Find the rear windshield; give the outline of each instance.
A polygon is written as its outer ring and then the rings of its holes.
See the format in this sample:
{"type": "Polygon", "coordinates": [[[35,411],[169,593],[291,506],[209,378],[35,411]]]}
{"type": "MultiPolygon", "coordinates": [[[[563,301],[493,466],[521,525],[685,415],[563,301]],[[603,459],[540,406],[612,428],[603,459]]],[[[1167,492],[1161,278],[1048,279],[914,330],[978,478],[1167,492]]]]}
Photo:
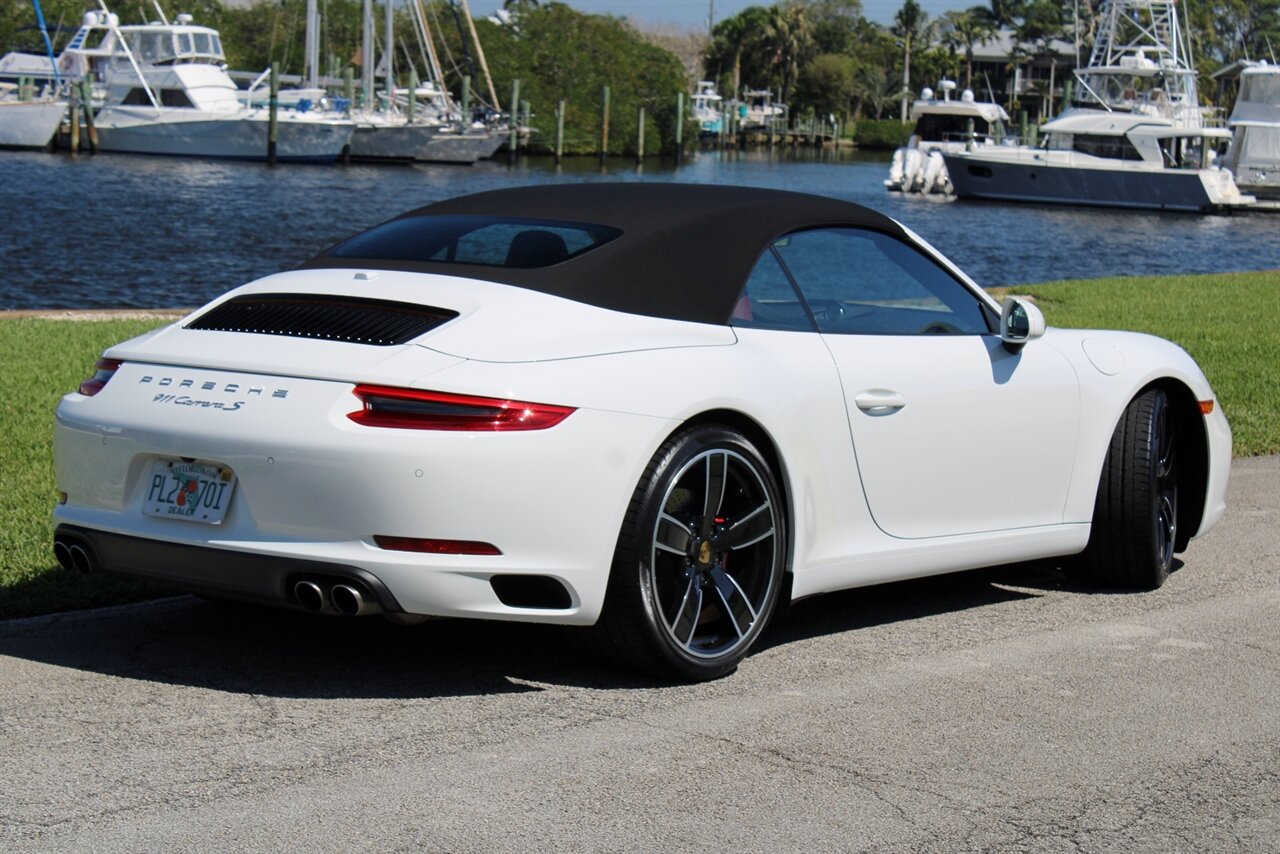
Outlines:
{"type": "Polygon", "coordinates": [[[539,268],[553,265],[585,253],[617,237],[622,233],[619,229],[598,225],[549,220],[475,216],[416,216],[391,221],[341,243],[327,253],[330,257],[376,260],[447,263],[515,268],[539,268]]]}

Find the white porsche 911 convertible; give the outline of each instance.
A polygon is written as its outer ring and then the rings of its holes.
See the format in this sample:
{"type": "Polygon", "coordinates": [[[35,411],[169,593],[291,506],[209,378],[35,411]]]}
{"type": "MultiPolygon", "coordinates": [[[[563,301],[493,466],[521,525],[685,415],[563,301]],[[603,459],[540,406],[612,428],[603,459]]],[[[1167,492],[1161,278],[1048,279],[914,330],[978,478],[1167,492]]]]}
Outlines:
{"type": "Polygon", "coordinates": [[[56,412],[56,557],[65,566],[151,580],[200,594],[338,615],[384,614],[407,623],[430,615],[594,625],[598,647],[620,663],[671,677],[702,680],[730,673],[758,639],[780,602],[861,585],[1060,555],[1078,577],[1107,586],[1157,588],[1167,577],[1175,554],[1223,517],[1231,434],[1206,378],[1186,352],[1161,339],[1132,333],[1047,329],[1036,306],[1014,298],[1000,305],[911,231],[879,213],[829,198],[752,188],[639,183],[529,187],[454,198],[408,213],[338,244],[300,267],[241,286],[178,322],[109,349],[77,393],[66,394],[56,412]]]}

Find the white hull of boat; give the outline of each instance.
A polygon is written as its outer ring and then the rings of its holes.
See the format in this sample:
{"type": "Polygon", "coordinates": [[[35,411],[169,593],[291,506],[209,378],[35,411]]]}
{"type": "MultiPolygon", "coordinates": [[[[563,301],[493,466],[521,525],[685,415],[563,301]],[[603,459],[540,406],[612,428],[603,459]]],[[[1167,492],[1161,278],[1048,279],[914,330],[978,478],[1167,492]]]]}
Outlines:
{"type": "Polygon", "coordinates": [[[1149,169],[1133,162],[1090,166],[1070,153],[1064,153],[1060,163],[1015,151],[1002,156],[995,153],[960,153],[943,155],[957,197],[1010,201],[1196,212],[1212,211],[1251,205],[1256,199],[1240,193],[1228,172],[1216,169],[1149,169]]]}
{"type": "Polygon", "coordinates": [[[439,163],[473,163],[479,160],[489,158],[507,141],[509,134],[500,131],[478,130],[459,132],[440,131],[432,140],[425,157],[419,158],[424,161],[439,163]]]}
{"type": "Polygon", "coordinates": [[[67,111],[67,104],[63,102],[0,102],[0,148],[44,148],[50,143],[67,111]]]}
{"type": "Polygon", "coordinates": [[[409,161],[423,158],[436,131],[435,126],[421,125],[376,123],[372,124],[357,123],[351,142],[351,156],[356,159],[384,159],[409,161]]]}
{"type": "MultiPolygon", "coordinates": [[[[146,108],[107,107],[100,112],[96,121],[101,150],[110,152],[266,161],[269,121],[266,111],[220,115],[201,111],[177,109],[162,111],[158,116],[155,110],[146,108]]],[[[351,140],[354,127],[351,123],[319,120],[303,120],[281,115],[277,129],[277,159],[282,162],[297,161],[331,162],[336,160],[351,140]]]]}

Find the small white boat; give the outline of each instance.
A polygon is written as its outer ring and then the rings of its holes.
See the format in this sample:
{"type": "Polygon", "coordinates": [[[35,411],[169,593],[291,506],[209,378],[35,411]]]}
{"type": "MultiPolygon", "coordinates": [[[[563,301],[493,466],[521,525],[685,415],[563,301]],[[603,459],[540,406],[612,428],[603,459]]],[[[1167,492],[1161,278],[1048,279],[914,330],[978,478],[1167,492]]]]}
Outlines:
{"type": "Polygon", "coordinates": [[[700,136],[717,136],[724,132],[724,116],[721,108],[723,100],[716,90],[714,81],[704,81],[697,82],[697,88],[692,97],[692,108],[694,119],[698,122],[700,136]]]}
{"type": "Polygon", "coordinates": [[[993,103],[976,101],[971,90],[965,89],[958,100],[952,100],[950,94],[956,87],[955,81],[941,80],[938,88],[944,93],[941,100],[936,99],[934,91],[926,87],[911,107],[910,118],[915,122],[913,131],[906,145],[896,150],[892,159],[889,176],[884,182],[887,189],[896,192],[928,194],[950,194],[953,189],[942,156],[942,152],[957,152],[978,146],[996,145],[1005,138],[1009,117],[1002,107],[993,103]]]}
{"type": "Polygon", "coordinates": [[[773,101],[773,93],[769,90],[753,90],[749,89],[742,92],[742,100],[734,105],[738,115],[738,127],[747,130],[773,127],[785,119],[787,112],[786,104],[773,101]]]}
{"type": "Polygon", "coordinates": [[[17,86],[7,83],[0,83],[0,148],[27,149],[42,149],[50,144],[67,111],[67,102],[53,99],[19,99],[17,86]]]}
{"type": "Polygon", "coordinates": [[[1267,199],[1280,198],[1280,66],[1263,61],[1242,63],[1239,93],[1227,126],[1233,131],[1233,142],[1223,162],[1224,167],[1232,171],[1236,182],[1242,190],[1267,199]]]}

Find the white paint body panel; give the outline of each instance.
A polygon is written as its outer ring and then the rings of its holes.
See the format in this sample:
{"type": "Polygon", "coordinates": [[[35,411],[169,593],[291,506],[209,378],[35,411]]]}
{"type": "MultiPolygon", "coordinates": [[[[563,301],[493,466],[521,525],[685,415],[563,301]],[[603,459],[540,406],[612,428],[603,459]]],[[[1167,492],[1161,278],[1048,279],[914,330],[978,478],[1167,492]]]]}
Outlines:
{"type": "MultiPolygon", "coordinates": [[[[405,609],[414,613],[588,624],[599,616],[617,535],[628,503],[653,453],[686,421],[717,410],[755,421],[774,447],[789,505],[793,596],[1079,551],[1085,545],[1106,444],[1125,405],[1149,382],[1166,378],[1185,384],[1199,400],[1213,399],[1206,380],[1186,353],[1162,339],[1124,333],[1051,329],[1014,357],[992,336],[842,337],[677,322],[617,313],[509,286],[443,276],[348,270],[306,270],[268,277],[229,294],[303,292],[420,302],[457,311],[460,316],[405,345],[385,347],[167,327],[107,351],[126,363],[98,396],[67,395],[58,408],[55,443],[57,483],[69,500],[55,511],[56,522],[168,542],[356,566],[380,578],[405,609]],[[454,433],[362,427],[345,417],[360,405],[351,392],[358,381],[565,405],[578,409],[555,428],[523,433],[454,433]],[[156,456],[192,457],[231,465],[240,482],[225,522],[219,527],[142,515],[143,478],[156,456]],[[549,575],[565,583],[572,607],[555,611],[511,608],[500,603],[487,580],[496,573],[549,575]],[[380,550],[371,539],[376,535],[482,540],[500,547],[501,556],[440,556],[380,550]],[[846,400],[874,387],[899,391],[908,404],[895,414],[872,419],[846,400]],[[229,404],[222,409],[156,400],[165,376],[173,388],[190,379],[188,397],[229,404]],[[1121,353],[1105,373],[1091,364],[1086,339],[1121,353]],[[216,389],[203,397],[193,391],[207,381],[216,389]]],[[[1201,534],[1221,518],[1231,436],[1219,409],[1204,420],[1211,450],[1209,486],[1201,534]]]]}

